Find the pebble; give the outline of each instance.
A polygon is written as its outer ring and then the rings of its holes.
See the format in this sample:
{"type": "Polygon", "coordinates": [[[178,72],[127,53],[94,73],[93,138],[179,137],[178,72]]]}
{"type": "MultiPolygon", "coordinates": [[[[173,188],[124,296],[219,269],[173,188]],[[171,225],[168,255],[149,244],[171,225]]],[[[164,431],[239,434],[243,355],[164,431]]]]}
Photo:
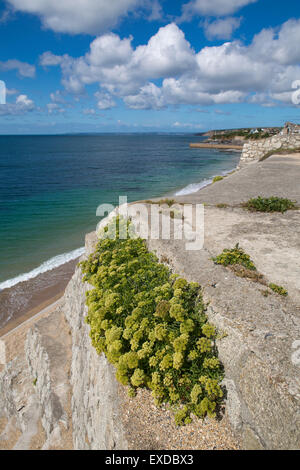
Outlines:
{"type": "Polygon", "coordinates": [[[225,417],[220,422],[209,418],[204,421],[194,418],[190,425],[182,427],[176,427],[173,415],[168,408],[158,408],[154,405],[150,391],[143,389],[139,390],[135,398],[128,397],[126,389],[122,387],[121,392],[121,398],[123,402],[123,422],[127,435],[130,436],[129,450],[206,450],[210,449],[221,450],[235,450],[239,449],[239,445],[232,432],[225,417]]]}

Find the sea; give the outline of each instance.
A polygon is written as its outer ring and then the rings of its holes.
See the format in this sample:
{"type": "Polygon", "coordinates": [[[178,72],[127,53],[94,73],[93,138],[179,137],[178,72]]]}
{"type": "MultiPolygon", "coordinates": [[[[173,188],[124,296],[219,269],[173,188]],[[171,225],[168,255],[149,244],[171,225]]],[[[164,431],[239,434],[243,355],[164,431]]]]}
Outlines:
{"type": "Polygon", "coordinates": [[[238,152],[207,149],[191,149],[188,144],[201,141],[200,137],[188,134],[103,134],[97,135],[17,136],[0,136],[0,292],[78,258],[83,252],[85,234],[96,229],[99,219],[96,215],[97,206],[104,203],[118,205],[119,196],[127,196],[128,202],[155,197],[190,194],[210,183],[215,175],[225,174],[237,166],[240,156],[238,152]]]}

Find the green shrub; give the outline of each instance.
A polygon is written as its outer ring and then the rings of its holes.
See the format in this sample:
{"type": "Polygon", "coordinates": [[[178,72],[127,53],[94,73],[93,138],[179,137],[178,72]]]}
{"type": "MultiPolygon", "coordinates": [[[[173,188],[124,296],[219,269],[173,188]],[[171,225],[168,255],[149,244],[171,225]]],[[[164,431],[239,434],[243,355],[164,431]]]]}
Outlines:
{"type": "Polygon", "coordinates": [[[217,176],[213,178],[213,183],[215,183],[223,180],[225,178],[222,176],[217,176]]]}
{"type": "Polygon", "coordinates": [[[273,283],[271,283],[270,285],[269,283],[269,288],[273,290],[276,293],[282,296],[287,296],[288,294],[288,293],[284,288],[273,283]]]}
{"type": "MultiPolygon", "coordinates": [[[[119,240],[120,224],[115,238],[100,240],[95,251],[88,260],[81,263],[84,279],[94,287],[87,295],[88,314],[85,321],[91,326],[90,334],[93,345],[99,354],[103,352],[116,369],[116,377],[124,385],[129,385],[131,396],[139,386],[151,389],[156,404],[169,403],[176,411],[175,420],[178,425],[189,423],[191,413],[202,418],[207,415],[214,416],[218,404],[222,399],[223,394],[220,384],[223,376],[221,364],[217,358],[215,345],[216,329],[207,322],[200,286],[173,275],[165,265],[159,263],[155,255],[149,252],[144,241],[140,239],[119,240]]],[[[131,229],[130,224],[123,219],[114,219],[125,228],[131,229]]],[[[113,220],[106,229],[109,234],[113,220]]]]}
{"type": "Polygon", "coordinates": [[[287,211],[296,207],[294,202],[290,201],[292,200],[277,197],[263,198],[259,196],[259,197],[251,199],[242,205],[249,210],[261,212],[279,212],[283,213],[287,211]]]}
{"type": "Polygon", "coordinates": [[[239,244],[237,244],[234,249],[224,249],[220,255],[212,260],[217,264],[225,266],[234,265],[240,265],[250,270],[257,270],[249,255],[245,253],[243,249],[239,247],[239,244]]]}

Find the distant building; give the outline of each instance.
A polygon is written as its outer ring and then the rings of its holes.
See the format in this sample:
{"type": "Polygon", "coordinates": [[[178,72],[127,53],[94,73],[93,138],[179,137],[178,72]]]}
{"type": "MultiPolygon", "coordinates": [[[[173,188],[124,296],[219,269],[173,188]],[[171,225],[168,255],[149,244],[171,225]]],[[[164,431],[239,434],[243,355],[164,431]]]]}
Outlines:
{"type": "Polygon", "coordinates": [[[292,122],[287,122],[284,127],[280,133],[282,135],[296,134],[300,134],[300,125],[298,124],[290,123],[292,122]]]}

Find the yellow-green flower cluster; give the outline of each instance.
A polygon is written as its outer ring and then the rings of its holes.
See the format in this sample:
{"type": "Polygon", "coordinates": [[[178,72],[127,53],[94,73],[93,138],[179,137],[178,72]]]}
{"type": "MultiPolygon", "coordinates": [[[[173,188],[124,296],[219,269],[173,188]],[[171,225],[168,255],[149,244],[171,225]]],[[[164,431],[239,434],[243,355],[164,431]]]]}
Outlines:
{"type": "Polygon", "coordinates": [[[189,424],[191,414],[201,417],[207,415],[213,416],[216,408],[223,395],[220,385],[222,378],[222,367],[216,356],[215,340],[216,336],[215,327],[207,322],[200,286],[171,274],[166,266],[159,263],[156,257],[148,252],[145,242],[139,238],[131,239],[120,239],[120,234],[132,229],[129,223],[123,219],[115,219],[105,230],[106,234],[116,234],[114,239],[108,238],[100,240],[94,254],[81,264],[85,279],[95,288],[87,293],[88,314],[86,320],[90,327],[90,334],[93,345],[99,354],[104,353],[109,361],[115,366],[117,379],[123,384],[129,386],[129,392],[133,397],[137,388],[146,387],[150,389],[157,405],[169,402],[178,409],[175,418],[177,424],[189,424]],[[113,226],[117,221],[117,231],[113,226]]]}

